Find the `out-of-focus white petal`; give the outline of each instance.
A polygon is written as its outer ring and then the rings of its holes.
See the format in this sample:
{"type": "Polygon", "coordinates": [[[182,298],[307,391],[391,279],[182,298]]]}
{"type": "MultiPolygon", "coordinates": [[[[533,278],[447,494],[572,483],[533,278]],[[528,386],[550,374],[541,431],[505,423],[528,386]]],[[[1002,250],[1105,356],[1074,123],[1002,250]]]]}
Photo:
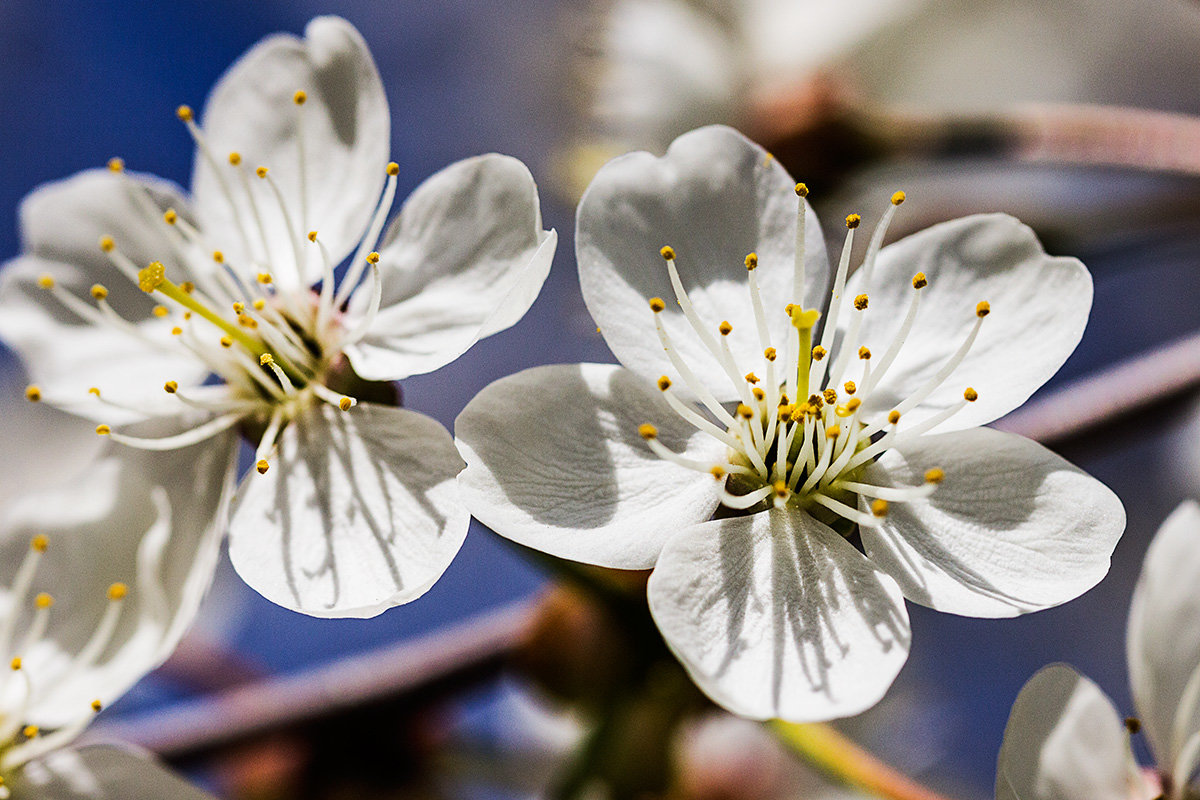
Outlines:
{"type": "Polygon", "coordinates": [[[1200,505],[1193,501],[1184,501],[1163,523],[1147,551],[1131,603],[1127,634],[1127,654],[1133,695],[1147,735],[1163,768],[1171,769],[1188,739],[1200,730],[1200,612],[1200,505]]]}
{"type": "Polygon", "coordinates": [[[935,225],[882,249],[869,285],[859,270],[848,282],[846,297],[868,294],[870,305],[863,319],[858,341],[875,351],[884,352],[894,339],[911,302],[914,274],[924,272],[928,280],[914,325],[894,363],[864,401],[864,413],[885,414],[923,386],[946,365],[977,322],[976,305],[983,300],[991,307],[965,359],[930,395],[901,419],[901,429],[961,402],[966,386],[976,389],[979,396],[935,430],[946,431],[969,428],[989,422],[1018,407],[1060,368],[1080,340],[1091,308],[1092,284],[1088,270],[1077,259],[1047,256],[1032,230],[1008,215],[986,213],[935,225]]]}
{"type": "Polygon", "coordinates": [[[654,454],[638,434],[640,424],[651,423],[658,429],[658,441],[671,450],[696,461],[715,464],[724,458],[724,445],[686,424],[664,401],[658,389],[631,372],[614,365],[583,364],[536,367],[496,381],[481,391],[455,420],[456,442],[468,465],[459,478],[465,504],[478,519],[506,538],[560,557],[620,569],[651,568],[665,540],[683,525],[708,519],[718,502],[718,486],[711,476],[667,461],[654,454]]]}
{"type": "Polygon", "coordinates": [[[1124,509],[1114,494],[1101,483],[1032,440],[986,428],[932,436],[887,452],[864,472],[864,482],[882,486],[920,486],[929,469],[942,469],[946,477],[927,499],[891,503],[879,527],[861,529],[866,554],[899,582],[908,599],[943,611],[977,617],[1005,617],[1056,605],[1084,593],[1108,573],[1111,553],[1125,525],[1124,509]]]}
{"type": "Polygon", "coordinates": [[[216,800],[212,796],[192,785],[155,761],[152,756],[121,747],[106,745],[93,745],[75,749],[61,750],[24,766],[17,775],[12,787],[15,797],[24,800],[216,800]]]}
{"type": "MultiPolygon", "coordinates": [[[[791,323],[783,307],[791,302],[798,201],[791,177],[763,149],[729,127],[709,126],[680,136],[661,159],[641,151],[617,158],[602,168],[582,198],[577,217],[576,248],[583,297],[606,342],[624,365],[647,379],[676,374],[658,338],[648,300],[656,296],[666,300],[666,310],[659,315],[683,360],[721,401],[737,399],[737,392],[714,356],[710,354],[678,308],[660,248],[668,244],[675,250],[680,278],[701,321],[714,339],[719,323],[729,320],[734,331],[726,338],[738,364],[748,369],[761,363],[764,346],[758,336],[744,260],[750,252],[758,253],[757,279],[764,299],[766,322],[775,346],[781,350],[791,323]]],[[[806,304],[818,305],[828,277],[824,242],[814,213],[806,212],[806,304]]]]}
{"type": "MultiPolygon", "coordinates": [[[[550,268],[557,240],[555,232],[543,230],[536,186],[526,166],[513,157],[492,154],[459,161],[428,178],[408,198],[380,250],[379,270],[382,289],[380,310],[362,341],[346,350],[357,374],[371,380],[395,380],[435,369],[454,360],[478,340],[511,326],[521,318],[536,298],[550,268]]],[[[356,291],[351,304],[350,319],[362,318],[372,294],[363,287],[356,291]]]]}
{"type": "Polygon", "coordinates": [[[647,586],[651,611],[666,641],[699,686],[719,704],[741,715],[756,719],[778,718],[793,721],[823,720],[856,714],[878,702],[906,660],[911,637],[901,589],[834,531],[803,512],[774,510],[747,516],[718,520],[685,528],[667,542],[647,586]]]}
{"type": "Polygon", "coordinates": [[[321,277],[321,262],[310,243],[298,239],[315,228],[336,264],[347,256],[366,230],[383,186],[390,141],[390,116],[378,71],[361,35],[346,20],[320,16],[309,23],[303,39],[282,33],[265,38],[228,69],[211,93],[203,114],[203,132],[216,165],[197,152],[194,187],[198,214],[209,245],[224,252],[231,262],[247,269],[250,262],[236,219],[241,217],[254,258],[262,262],[265,240],[267,261],[277,283],[287,287],[313,283],[321,277]],[[253,174],[258,166],[265,166],[286,201],[291,230],[269,185],[253,174]],[[295,263],[293,243],[305,254],[299,282],[291,264],[295,263]],[[230,152],[238,152],[242,161],[236,169],[226,161],[230,152]],[[307,102],[298,107],[293,98],[297,90],[306,92],[307,102]],[[257,216],[246,193],[252,191],[257,216]]]}
{"type": "Polygon", "coordinates": [[[1023,687],[1014,704],[1006,727],[997,765],[996,800],[1145,800],[1139,786],[1131,785],[1137,771],[1120,718],[1112,703],[1094,683],[1064,664],[1054,664],[1041,670],[1023,687]]]}
{"type": "Polygon", "coordinates": [[[443,573],[465,539],[470,515],[461,503],[455,477],[463,466],[449,433],[431,418],[408,410],[362,403],[345,412],[323,404],[306,412],[286,426],[266,474],[251,473],[244,479],[230,525],[230,558],[243,579],[272,602],[316,617],[369,617],[423,595],[443,573]]]}

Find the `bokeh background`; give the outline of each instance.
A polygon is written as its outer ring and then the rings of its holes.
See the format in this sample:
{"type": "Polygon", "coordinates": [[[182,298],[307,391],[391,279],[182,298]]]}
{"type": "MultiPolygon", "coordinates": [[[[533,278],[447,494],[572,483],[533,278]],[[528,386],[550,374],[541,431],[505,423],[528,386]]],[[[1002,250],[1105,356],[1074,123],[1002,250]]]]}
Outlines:
{"type": "MultiPolygon", "coordinates": [[[[792,48],[809,53],[802,65],[765,57],[753,67],[728,64],[681,33],[685,28],[644,29],[650,51],[674,59],[665,79],[654,60],[639,56],[625,67],[659,81],[651,107],[676,122],[651,130],[585,111],[597,91],[633,91],[639,82],[606,84],[604,6],[573,0],[455,0],[75,2],[64,0],[5,0],[0,6],[0,258],[20,252],[16,212],[23,195],[37,185],[121,156],[130,167],[189,184],[192,143],[173,113],[179,102],[199,107],[223,69],[259,38],[278,30],[300,33],[313,15],[340,14],[359,27],[376,58],[392,108],[392,158],[400,164],[400,197],[435,170],[461,158],[491,150],[521,157],[539,180],[546,226],[559,230],[560,248],[543,294],[525,319],[436,373],[403,381],[404,403],[449,425],[475,392],[502,375],[543,363],[612,360],[579,298],[573,254],[573,194],[599,155],[627,144],[654,147],[698,121],[726,121],[765,130],[747,110],[690,100],[696,78],[727,68],[740,97],[798,94],[817,69],[853,84],[853,97],[928,110],[988,110],[1030,100],[1104,102],[1200,113],[1200,4],[1189,2],[954,2],[921,4],[918,13],[878,0],[857,11],[844,4],[798,3],[777,19],[738,28],[739,46],[778,55],[792,48]]],[[[1009,707],[1022,684],[1045,663],[1067,660],[1102,685],[1124,713],[1132,713],[1124,655],[1125,615],[1142,554],[1157,525],[1181,499],[1200,493],[1200,413],[1185,397],[1061,443],[1057,449],[1111,486],[1127,505],[1129,524],[1107,579],[1080,600],[1014,621],[970,620],[912,607],[913,653],[883,707],[854,729],[863,743],[912,775],[964,798],[990,798],[995,759],[1009,707]]],[[[1200,329],[1200,181],[1127,169],[1029,166],[975,152],[857,163],[812,197],[827,219],[860,210],[870,222],[896,188],[908,190],[913,217],[923,225],[965,210],[1010,210],[1036,224],[1052,252],[1080,256],[1093,272],[1097,289],[1091,324],[1082,345],[1047,392],[1200,329]]],[[[448,573],[424,598],[369,620],[317,621],[262,601],[224,564],[194,634],[207,659],[199,668],[152,676],[102,717],[102,723],[151,719],[241,676],[286,675],[420,637],[538,595],[546,576],[476,524],[448,573]]],[[[528,700],[519,682],[488,683],[460,698],[451,727],[498,740],[570,740],[528,700]]],[[[4,382],[17,395],[22,384],[9,357],[4,382]]],[[[388,735],[365,722],[355,732],[364,739],[388,735]]]]}

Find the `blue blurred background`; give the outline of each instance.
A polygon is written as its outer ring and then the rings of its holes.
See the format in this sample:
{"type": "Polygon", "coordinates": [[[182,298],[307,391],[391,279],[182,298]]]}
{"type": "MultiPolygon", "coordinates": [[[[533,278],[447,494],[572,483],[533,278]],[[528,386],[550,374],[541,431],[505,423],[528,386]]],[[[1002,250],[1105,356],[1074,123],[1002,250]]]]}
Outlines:
{"type": "MultiPolygon", "coordinates": [[[[465,403],[489,381],[531,365],[611,359],[579,299],[572,248],[573,210],[552,187],[552,174],[565,137],[580,128],[568,78],[571,52],[565,37],[579,21],[580,5],[544,0],[425,0],[421,2],[271,2],[81,2],[4,0],[0,13],[0,257],[13,257],[20,249],[15,213],[23,195],[39,184],[121,155],[130,167],[189,185],[191,140],[172,112],[180,102],[199,107],[220,73],[256,40],[278,29],[299,33],[312,15],[340,14],[360,28],[375,56],[392,106],[393,158],[400,164],[400,197],[435,170],[461,158],[492,150],[521,157],[540,181],[545,222],[560,232],[560,251],[542,296],[525,319],[439,372],[403,382],[405,404],[450,426],[465,403]]],[[[1009,707],[1024,681],[1047,662],[1068,661],[1102,685],[1124,713],[1131,713],[1124,654],[1124,618],[1142,554],[1156,526],[1183,497],[1196,495],[1200,430],[1193,411],[1142,416],[1063,452],[1115,489],[1127,505],[1129,525],[1108,578],[1088,595],[1059,609],[1009,621],[973,621],[912,607],[913,653],[892,692],[898,701],[864,733],[864,743],[934,785],[957,788],[966,797],[990,797],[995,759],[1009,707]]],[[[293,614],[260,599],[224,565],[199,626],[202,635],[225,644],[248,663],[269,673],[284,673],[420,635],[536,592],[545,579],[485,531],[474,527],[460,556],[426,597],[370,620],[325,621],[293,614]]],[[[1200,242],[1194,219],[1183,214],[1151,229],[1092,230],[1065,238],[1093,272],[1098,290],[1091,325],[1083,344],[1057,381],[1077,377],[1198,328],[1200,242]]],[[[1006,172],[1004,196],[988,201],[998,171],[988,164],[973,172],[958,165],[937,175],[978,187],[984,205],[1001,207],[1004,197],[1018,196],[1025,207],[1128,193],[1130,205],[1144,196],[1195,196],[1196,182],[1101,170],[1006,172]]],[[[110,713],[141,713],[187,696],[187,688],[153,677],[110,713]]],[[[937,176],[922,183],[923,192],[937,191],[937,176]]],[[[840,215],[859,208],[824,207],[825,213],[840,215]]],[[[1191,98],[1179,98],[1178,107],[1195,111],[1191,98]]],[[[901,182],[920,167],[888,179],[901,182]]]]}

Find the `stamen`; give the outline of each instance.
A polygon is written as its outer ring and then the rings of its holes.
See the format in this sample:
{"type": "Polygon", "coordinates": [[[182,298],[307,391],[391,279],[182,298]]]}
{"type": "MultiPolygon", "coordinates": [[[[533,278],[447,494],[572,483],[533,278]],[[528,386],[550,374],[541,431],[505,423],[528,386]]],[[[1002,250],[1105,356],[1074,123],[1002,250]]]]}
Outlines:
{"type": "Polygon", "coordinates": [[[911,280],[914,290],[908,309],[897,334],[874,370],[869,384],[864,380],[865,391],[870,392],[879,382],[893,363],[910,332],[915,320],[923,293],[919,290],[925,287],[928,283],[924,273],[919,273],[911,280]]]}
{"type": "Polygon", "coordinates": [[[817,493],[810,496],[812,500],[862,527],[876,527],[880,524],[880,520],[872,514],[867,514],[823,494],[817,493]]]}
{"type": "Polygon", "coordinates": [[[378,263],[380,257],[377,252],[372,252],[367,257],[367,262],[370,266],[371,272],[371,294],[366,313],[359,321],[354,331],[350,333],[340,342],[339,349],[343,350],[355,344],[365,337],[376,319],[381,302],[382,290],[380,274],[378,263]]]}
{"type": "Polygon", "coordinates": [[[360,242],[349,269],[337,291],[335,306],[340,307],[345,303],[358,284],[362,276],[364,259],[367,253],[375,248],[387,216],[393,204],[397,185],[398,166],[392,161],[386,168],[387,178],[383,195],[364,237],[360,242]]]}
{"type": "Polygon", "coordinates": [[[140,449],[154,451],[163,451],[182,448],[201,442],[235,426],[245,417],[246,413],[231,413],[217,417],[183,433],[155,439],[128,436],[114,432],[106,425],[97,426],[97,433],[108,435],[116,442],[140,449]]]}
{"type": "Polygon", "coordinates": [[[891,198],[891,202],[876,227],[868,246],[861,269],[864,286],[869,286],[878,254],[881,248],[888,229],[897,210],[907,197],[903,191],[896,191],[891,198]]]}
{"type": "Polygon", "coordinates": [[[792,295],[792,304],[802,305],[805,288],[806,228],[806,215],[808,188],[804,183],[796,183],[795,191],[798,198],[797,227],[794,248],[794,265],[792,295]]]}

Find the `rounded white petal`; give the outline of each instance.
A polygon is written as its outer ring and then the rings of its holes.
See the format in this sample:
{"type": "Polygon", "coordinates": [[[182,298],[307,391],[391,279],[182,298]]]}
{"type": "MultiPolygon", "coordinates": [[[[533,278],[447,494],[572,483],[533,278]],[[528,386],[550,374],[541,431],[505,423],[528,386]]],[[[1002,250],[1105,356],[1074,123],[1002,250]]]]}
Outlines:
{"type": "Polygon", "coordinates": [[[158,300],[140,290],[100,248],[101,237],[111,236],[116,250],[139,268],[156,259],[167,265],[169,275],[179,283],[192,277],[184,254],[161,215],[170,206],[185,220],[189,214],[185,201],[173,185],[144,175],[116,174],[106,170],[90,170],[37,189],[23,200],[20,217],[25,255],[5,266],[0,276],[0,337],[21,356],[32,381],[41,385],[48,398],[80,401],[71,410],[115,423],[137,416],[89,401],[88,388],[98,387],[112,400],[151,411],[147,400],[161,400],[163,382],[173,379],[185,387],[202,381],[208,370],[173,341],[169,331],[176,322],[151,315],[158,300]],[[113,324],[83,319],[37,282],[45,274],[88,307],[97,308],[89,292],[95,283],[108,289],[107,302],[118,315],[138,328],[134,335],[113,324]]]}
{"type": "Polygon", "coordinates": [[[284,33],[265,38],[231,66],[212,91],[203,114],[203,132],[216,165],[198,151],[195,164],[194,187],[197,209],[208,243],[226,253],[231,263],[250,268],[238,220],[246,231],[253,257],[267,267],[283,287],[311,284],[321,277],[321,261],[312,245],[298,238],[316,228],[335,265],[347,256],[365,232],[381,195],[390,143],[390,116],[378,71],[361,35],[346,20],[321,16],[308,23],[304,40],[284,33]],[[258,166],[267,167],[287,206],[290,228],[268,183],[253,174],[258,166]],[[297,282],[293,244],[302,248],[304,262],[297,282]],[[305,91],[308,100],[300,107],[293,100],[296,91],[305,91]],[[232,151],[241,155],[240,167],[232,167],[227,160],[232,151]]]}
{"type": "MultiPolygon", "coordinates": [[[[751,251],[758,254],[757,276],[773,345],[782,352],[790,321],[783,308],[793,300],[794,249],[798,202],[791,177],[765,150],[730,128],[714,125],[679,136],[661,159],[640,151],[612,160],[600,170],[582,198],[577,215],[576,248],[583,297],[609,347],[624,365],[646,378],[675,373],[659,341],[648,299],[661,296],[667,307],[659,316],[685,362],[723,402],[738,397],[728,378],[679,310],[660,249],[667,244],[674,248],[681,281],[707,331],[716,339],[718,325],[727,319],[734,329],[727,339],[742,373],[762,364],[763,345],[757,333],[744,259],[751,251]]],[[[823,237],[811,208],[806,215],[806,304],[818,304],[828,276],[823,237]]]]}
{"type": "Polygon", "coordinates": [[[25,765],[17,775],[13,786],[14,796],[26,800],[171,800],[215,800],[211,795],[200,790],[155,761],[151,755],[112,745],[92,745],[83,747],[56,751],[43,758],[25,765]]]}
{"type": "MultiPolygon", "coordinates": [[[[380,249],[381,306],[363,341],[345,350],[357,374],[371,380],[395,380],[436,369],[457,358],[479,339],[508,328],[523,316],[536,298],[549,271],[557,240],[556,232],[543,230],[536,185],[524,163],[507,156],[489,154],[457,162],[428,178],[409,196],[380,249]]],[[[351,301],[349,329],[367,308],[371,292],[366,284],[356,291],[351,301]]]]}
{"type": "Polygon", "coordinates": [[[1187,740],[1200,730],[1200,604],[1196,588],[1200,583],[1200,505],[1193,501],[1185,501],[1165,520],[1148,549],[1132,599],[1127,634],[1127,651],[1132,692],[1147,735],[1163,767],[1170,770],[1187,740]]]}
{"type": "Polygon", "coordinates": [[[345,412],[324,404],[308,411],[285,427],[267,473],[250,472],[244,479],[229,528],[231,562],[245,581],[272,602],[309,615],[325,617],[369,617],[423,595],[444,572],[464,541],[470,518],[453,479],[463,466],[449,434],[433,419],[409,410],[362,403],[345,412]]]}
{"type": "MultiPolygon", "coordinates": [[[[53,728],[88,716],[93,698],[109,704],[168,656],[193,618],[212,577],[223,532],[237,441],[231,434],[183,450],[155,453],[115,447],[86,473],[55,489],[33,494],[4,508],[0,524],[3,597],[9,598],[14,575],[36,534],[47,534],[50,544],[39,564],[30,592],[46,592],[54,598],[44,638],[30,650],[21,653],[34,691],[26,716],[33,723],[53,728]],[[109,604],[107,589],[114,582],[126,583],[128,590],[112,640],[93,664],[78,661],[109,604]]],[[[23,599],[26,608],[18,614],[14,641],[19,643],[33,618],[32,594],[23,599]]]]}
{"type": "Polygon", "coordinates": [[[756,719],[779,718],[796,722],[832,719],[856,714],[878,702],[907,658],[911,635],[901,589],[834,531],[801,511],[771,511],[688,526],[667,542],[648,584],[650,609],[662,635],[698,685],[719,704],[740,715],[756,719]]]}
{"type": "Polygon", "coordinates": [[[946,612],[978,617],[1006,617],[1054,606],[1079,596],[1108,574],[1111,553],[1125,526],[1125,512],[1118,498],[1100,482],[1030,439],[985,428],[923,437],[913,444],[890,450],[864,471],[863,482],[881,486],[920,486],[928,469],[944,469],[945,479],[926,499],[891,503],[879,527],[861,529],[866,555],[898,581],[909,600],[946,612]]]}
{"type": "Polygon", "coordinates": [[[996,419],[1018,407],[1060,368],[1082,337],[1092,302],[1092,278],[1078,259],[1048,256],[1030,228],[1004,214],[981,214],[938,224],[881,249],[869,286],[860,271],[850,278],[845,296],[870,296],[858,340],[875,352],[884,352],[895,338],[912,299],[914,274],[924,272],[928,280],[914,325],[892,366],[864,401],[864,413],[887,413],[937,374],[965,340],[977,320],[976,305],[983,300],[991,307],[965,359],[928,397],[901,419],[901,429],[961,402],[965,388],[974,387],[980,396],[936,429],[946,431],[970,428],[996,419]]]}
{"type": "Polygon", "coordinates": [[[1120,718],[1113,704],[1095,684],[1065,664],[1054,664],[1040,670],[1023,687],[1014,704],[1007,723],[997,765],[996,800],[1127,800],[1142,796],[1132,792],[1128,781],[1137,771],[1120,718]]]}
{"type": "Polygon", "coordinates": [[[464,501],[475,517],[504,537],[559,557],[619,569],[645,569],[653,566],[665,541],[683,525],[708,519],[718,504],[718,486],[711,476],[664,460],[653,453],[639,435],[638,427],[647,422],[658,428],[658,440],[669,449],[696,461],[715,464],[724,459],[725,447],[706,434],[699,433],[675,414],[655,386],[616,365],[582,364],[535,367],[497,381],[484,388],[465,408],[454,424],[458,447],[468,465],[459,478],[464,501]]]}

